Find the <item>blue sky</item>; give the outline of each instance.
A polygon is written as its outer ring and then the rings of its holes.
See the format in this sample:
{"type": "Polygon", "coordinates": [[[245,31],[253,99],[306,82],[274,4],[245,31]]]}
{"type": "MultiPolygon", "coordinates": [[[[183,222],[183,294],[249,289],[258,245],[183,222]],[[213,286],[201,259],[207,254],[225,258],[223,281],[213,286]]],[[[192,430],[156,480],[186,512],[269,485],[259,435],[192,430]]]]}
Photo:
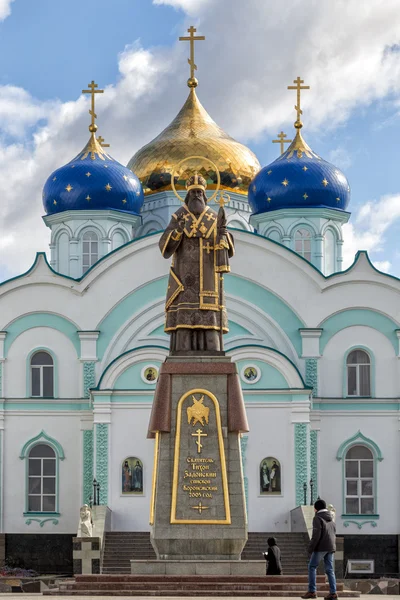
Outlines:
{"type": "Polygon", "coordinates": [[[400,32],[397,0],[370,0],[362,9],[359,0],[336,0],[331,4],[310,0],[287,0],[281,9],[274,0],[145,0],[0,0],[0,219],[0,279],[17,274],[32,265],[35,251],[47,250],[49,234],[42,222],[41,189],[51,172],[76,154],[87,140],[87,100],[79,94],[92,78],[107,89],[97,109],[102,130],[112,143],[112,155],[123,163],[170,122],[186,99],[187,48],[176,40],[192,22],[207,39],[197,49],[199,97],[210,114],[226,131],[253,149],[263,166],[277,157],[277,146],[270,141],[282,128],[291,136],[295,97],[285,89],[298,74],[312,87],[304,96],[304,136],[313,150],[345,171],[352,189],[352,224],[346,232],[347,263],[358,249],[367,249],[378,266],[400,277],[400,252],[397,241],[400,229],[400,196],[398,139],[400,131],[400,32]]]}

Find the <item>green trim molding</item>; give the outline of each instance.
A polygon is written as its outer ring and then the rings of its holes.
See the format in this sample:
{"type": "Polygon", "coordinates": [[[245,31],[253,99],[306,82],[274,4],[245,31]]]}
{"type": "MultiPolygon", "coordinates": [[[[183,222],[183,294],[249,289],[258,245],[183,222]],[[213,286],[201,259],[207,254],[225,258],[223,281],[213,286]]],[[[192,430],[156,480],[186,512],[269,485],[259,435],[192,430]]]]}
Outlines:
{"type": "Polygon", "coordinates": [[[318,360],[314,358],[307,358],[306,361],[306,370],[305,379],[306,385],[313,389],[313,395],[316,396],[318,395],[318,360]]]}
{"type": "Polygon", "coordinates": [[[310,433],[310,475],[313,482],[313,496],[315,499],[318,498],[319,493],[318,492],[318,434],[319,434],[318,430],[311,430],[310,433]]]}
{"type": "Polygon", "coordinates": [[[19,458],[23,459],[27,458],[29,452],[33,446],[42,441],[50,445],[54,450],[59,460],[64,460],[65,456],[63,449],[61,445],[58,441],[51,437],[46,434],[43,429],[38,435],[32,438],[25,443],[21,451],[19,458]]]}
{"type": "Polygon", "coordinates": [[[72,342],[78,358],[80,354],[80,342],[78,334],[78,328],[75,324],[63,317],[50,313],[34,313],[29,315],[21,316],[7,326],[7,335],[4,344],[4,356],[7,357],[8,352],[12,344],[19,335],[25,331],[37,327],[46,327],[55,329],[64,334],[72,342]]]}
{"type": "Polygon", "coordinates": [[[301,506],[304,502],[304,492],[303,487],[304,483],[308,483],[308,449],[307,438],[309,425],[306,423],[294,423],[294,438],[295,460],[295,478],[296,500],[296,506],[301,506]]]}
{"type": "Polygon", "coordinates": [[[246,508],[246,514],[248,518],[248,493],[249,491],[248,478],[246,474],[246,454],[248,442],[248,436],[242,434],[240,438],[241,459],[243,476],[245,496],[246,508]]]}
{"type": "MultiPolygon", "coordinates": [[[[60,524],[58,519],[53,517],[54,518],[39,519],[41,518],[28,518],[25,522],[25,524],[29,526],[32,522],[37,522],[39,523],[41,528],[45,525],[46,522],[52,522],[52,524],[56,525],[60,524]]],[[[45,513],[39,513],[43,515],[45,513]]],[[[25,514],[24,512],[24,516],[26,516],[25,514]]],[[[27,513],[28,515],[31,513],[27,513]]]]}
{"type": "Polygon", "coordinates": [[[375,329],[384,335],[392,344],[397,357],[399,344],[397,336],[396,330],[400,325],[388,317],[376,311],[369,309],[347,309],[329,317],[317,326],[323,329],[320,340],[320,351],[322,355],[327,344],[334,335],[343,329],[354,326],[364,326],[375,329]]]}
{"type": "Polygon", "coordinates": [[[84,398],[90,398],[90,389],[95,387],[95,362],[84,361],[83,364],[83,394],[84,398]]]}
{"type": "Polygon", "coordinates": [[[354,445],[359,444],[367,446],[372,452],[374,456],[380,462],[384,459],[381,451],[378,445],[371,439],[363,435],[359,429],[358,432],[350,438],[344,441],[340,446],[337,452],[336,459],[339,461],[344,459],[345,455],[350,447],[354,445]]]}
{"type": "Polygon", "coordinates": [[[360,521],[350,520],[348,520],[343,523],[343,526],[347,528],[350,524],[354,524],[359,528],[357,529],[362,529],[362,527],[366,524],[370,523],[372,527],[377,527],[377,525],[376,521],[372,520],[360,521]]]}
{"type": "Polygon", "coordinates": [[[92,495],[93,487],[93,477],[94,455],[93,457],[94,449],[94,441],[93,430],[85,430],[81,433],[83,433],[83,504],[89,504],[89,500],[92,495]]]}
{"type": "Polygon", "coordinates": [[[43,398],[58,398],[58,363],[57,358],[54,352],[50,348],[46,347],[35,347],[28,355],[26,361],[26,397],[38,399],[43,398]],[[49,397],[47,396],[32,396],[31,393],[32,389],[31,372],[31,362],[32,356],[36,353],[41,351],[46,352],[52,357],[53,361],[53,395],[49,397]]]}
{"type": "Polygon", "coordinates": [[[95,424],[96,438],[96,477],[97,481],[100,485],[100,504],[104,505],[108,505],[108,469],[109,447],[109,425],[105,423],[95,424]]]}

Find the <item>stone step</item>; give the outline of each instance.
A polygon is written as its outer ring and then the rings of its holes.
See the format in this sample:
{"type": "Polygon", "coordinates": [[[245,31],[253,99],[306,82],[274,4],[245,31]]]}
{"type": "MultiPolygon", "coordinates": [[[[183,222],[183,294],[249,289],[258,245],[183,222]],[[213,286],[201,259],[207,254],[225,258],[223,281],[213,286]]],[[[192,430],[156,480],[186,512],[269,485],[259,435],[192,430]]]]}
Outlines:
{"type": "MultiPolygon", "coordinates": [[[[158,582],[151,581],[149,582],[127,582],[123,583],[107,582],[94,584],[88,583],[80,583],[76,585],[66,586],[66,589],[89,590],[130,590],[142,589],[148,587],[158,590],[177,590],[190,589],[194,586],[192,582],[158,582]]],[[[223,589],[228,588],[234,590],[252,590],[256,589],[261,590],[284,590],[299,591],[300,595],[305,587],[303,583],[259,583],[249,582],[245,583],[221,582],[213,582],[212,587],[216,589],[223,589]]],[[[196,582],[196,589],[210,589],[210,582],[196,582]]],[[[329,589],[328,584],[319,585],[319,590],[328,593],[329,589]]],[[[338,585],[338,592],[344,591],[343,584],[338,585]]]]}
{"type": "MultiPolygon", "coordinates": [[[[195,597],[199,596],[208,598],[213,597],[299,597],[299,591],[283,590],[233,590],[229,589],[223,590],[215,590],[215,588],[200,590],[173,590],[173,597],[195,597]]],[[[132,597],[139,596],[143,597],[160,596],[158,597],[167,596],[171,597],[171,590],[138,589],[140,590],[114,590],[106,595],[132,597]]],[[[42,595],[65,596],[104,596],[104,591],[98,590],[88,590],[84,591],[76,590],[60,590],[45,590],[42,595]]],[[[360,598],[360,592],[345,591],[340,593],[340,598],[360,598]]],[[[317,592],[317,596],[323,598],[327,592],[317,592]]]]}
{"type": "MultiPolygon", "coordinates": [[[[308,576],[305,574],[286,576],[274,576],[270,575],[266,576],[251,576],[237,575],[233,576],[225,575],[131,575],[117,575],[107,576],[95,574],[97,575],[76,575],[74,582],[78,584],[82,582],[89,583],[114,582],[147,582],[151,581],[158,582],[182,582],[195,583],[200,581],[204,581],[210,583],[218,582],[229,583],[233,581],[235,583],[245,582],[264,583],[308,583],[308,576]]],[[[326,583],[326,579],[325,575],[317,575],[316,580],[318,585],[322,585],[326,583]]],[[[71,584],[72,580],[66,583],[71,584]]]]}

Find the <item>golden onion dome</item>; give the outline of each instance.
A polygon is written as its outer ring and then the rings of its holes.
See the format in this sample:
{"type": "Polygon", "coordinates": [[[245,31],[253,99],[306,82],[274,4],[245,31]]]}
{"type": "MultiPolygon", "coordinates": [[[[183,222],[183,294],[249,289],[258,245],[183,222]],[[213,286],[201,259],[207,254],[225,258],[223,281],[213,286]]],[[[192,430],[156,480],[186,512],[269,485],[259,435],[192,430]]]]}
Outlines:
{"type": "MultiPolygon", "coordinates": [[[[176,166],[182,160],[191,156],[203,156],[213,162],[219,170],[221,181],[221,189],[229,190],[237,193],[246,194],[251,181],[261,168],[259,161],[251,150],[228,135],[213,121],[198,99],[194,87],[191,87],[189,95],[183,107],[173,121],[153,140],[138,151],[129,162],[127,166],[141,181],[146,196],[157,192],[171,190],[171,176],[176,166]]],[[[216,175],[203,169],[201,174],[206,177],[208,191],[216,188],[216,175]]],[[[174,180],[177,189],[183,187],[177,176],[174,180]]]]}

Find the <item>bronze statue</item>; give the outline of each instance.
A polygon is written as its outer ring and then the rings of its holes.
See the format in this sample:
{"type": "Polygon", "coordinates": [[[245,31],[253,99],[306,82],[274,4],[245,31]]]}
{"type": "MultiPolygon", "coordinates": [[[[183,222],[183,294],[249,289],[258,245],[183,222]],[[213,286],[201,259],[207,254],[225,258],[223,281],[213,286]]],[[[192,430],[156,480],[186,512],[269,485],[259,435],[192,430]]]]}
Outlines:
{"type": "Polygon", "coordinates": [[[223,294],[223,273],[230,271],[229,259],[234,253],[234,242],[231,233],[227,231],[225,212],[222,205],[218,213],[207,206],[206,183],[203,177],[196,174],[188,180],[186,187],[188,191],[183,205],[172,216],[170,223],[160,239],[159,246],[164,259],[172,257],[166,302],[166,318],[165,331],[171,335],[170,346],[171,353],[223,351],[222,335],[228,332],[228,323],[223,294]]]}

